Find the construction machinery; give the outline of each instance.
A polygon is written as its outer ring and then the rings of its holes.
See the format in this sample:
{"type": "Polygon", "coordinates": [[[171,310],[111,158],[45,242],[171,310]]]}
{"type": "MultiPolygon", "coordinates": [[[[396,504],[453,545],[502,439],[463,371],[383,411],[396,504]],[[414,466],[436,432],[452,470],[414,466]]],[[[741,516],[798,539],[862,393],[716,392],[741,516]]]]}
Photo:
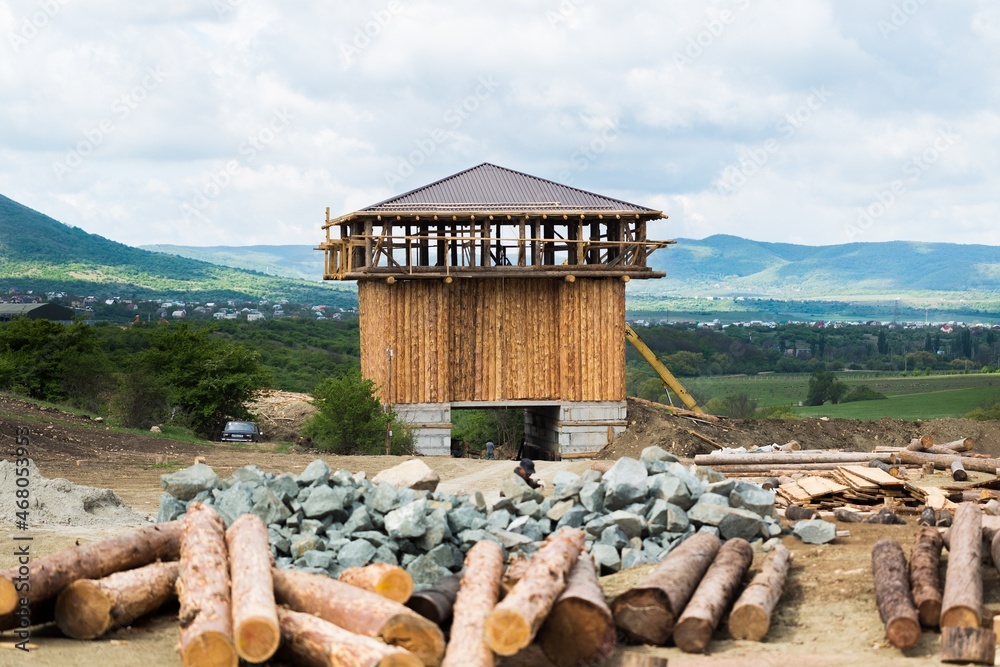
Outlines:
{"type": "Polygon", "coordinates": [[[630,325],[625,323],[625,337],[658,375],[667,393],[673,392],[684,404],[690,410],[694,412],[704,414],[704,412],[698,405],[694,398],[678,380],[657,357],[630,325]]]}

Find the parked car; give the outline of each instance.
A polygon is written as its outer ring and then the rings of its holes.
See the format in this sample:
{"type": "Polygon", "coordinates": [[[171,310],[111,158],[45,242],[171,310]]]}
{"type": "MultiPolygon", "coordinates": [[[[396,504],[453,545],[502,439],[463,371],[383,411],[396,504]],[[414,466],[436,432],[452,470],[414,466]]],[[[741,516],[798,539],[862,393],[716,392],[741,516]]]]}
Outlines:
{"type": "Polygon", "coordinates": [[[260,442],[263,438],[263,434],[259,429],[255,422],[241,421],[228,421],[223,430],[220,439],[221,441],[230,442],[260,442]]]}

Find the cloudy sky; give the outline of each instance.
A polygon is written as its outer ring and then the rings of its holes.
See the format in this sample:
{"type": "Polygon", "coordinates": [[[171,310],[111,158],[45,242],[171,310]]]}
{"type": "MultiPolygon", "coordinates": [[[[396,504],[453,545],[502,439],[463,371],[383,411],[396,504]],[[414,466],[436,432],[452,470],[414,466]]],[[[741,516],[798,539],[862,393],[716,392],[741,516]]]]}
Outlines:
{"type": "Polygon", "coordinates": [[[175,0],[164,4],[115,0],[0,0],[0,193],[67,223],[130,245],[172,243],[189,245],[310,244],[319,242],[325,209],[338,216],[485,161],[661,209],[670,217],[653,235],[698,238],[722,232],[756,239],[817,245],[894,239],[1000,244],[1000,3],[983,1],[872,0],[717,0],[706,3],[671,0],[514,0],[486,3],[451,0],[387,0],[311,3],[233,0],[175,0]]]}

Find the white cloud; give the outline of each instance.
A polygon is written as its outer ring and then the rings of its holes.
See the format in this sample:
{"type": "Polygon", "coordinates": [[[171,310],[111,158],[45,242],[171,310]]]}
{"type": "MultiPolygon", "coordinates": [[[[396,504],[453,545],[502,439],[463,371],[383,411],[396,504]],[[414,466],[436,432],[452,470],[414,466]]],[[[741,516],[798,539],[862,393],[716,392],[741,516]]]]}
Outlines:
{"type": "Polygon", "coordinates": [[[375,0],[354,3],[284,4],[269,0],[183,0],[162,7],[111,0],[52,0],[47,14],[36,0],[0,0],[0,192],[63,221],[125,243],[232,244],[317,243],[325,207],[336,216],[487,160],[664,210],[671,220],[655,229],[670,237],[731,233],[764,240],[817,244],[900,239],[998,243],[998,71],[1000,10],[984,0],[884,4],[834,0],[717,0],[709,5],[672,1],[517,0],[500,4],[472,4],[449,0],[375,0]],[[897,180],[903,183],[889,204],[853,235],[849,229],[897,180]],[[943,130],[961,137],[924,167],[912,167],[943,130]],[[827,92],[821,104],[809,104],[818,89],[827,92]]]}

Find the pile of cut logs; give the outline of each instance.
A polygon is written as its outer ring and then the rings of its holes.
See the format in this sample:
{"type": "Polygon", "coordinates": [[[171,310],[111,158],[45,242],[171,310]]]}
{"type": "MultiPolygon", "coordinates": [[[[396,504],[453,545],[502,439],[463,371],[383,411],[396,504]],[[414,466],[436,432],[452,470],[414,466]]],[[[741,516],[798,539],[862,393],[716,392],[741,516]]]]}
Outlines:
{"type": "MultiPolygon", "coordinates": [[[[677,547],[632,588],[608,603],[585,545],[585,530],[566,527],[551,535],[533,556],[514,560],[504,573],[504,551],[495,541],[483,540],[468,551],[461,580],[415,593],[410,575],[397,566],[378,564],[345,570],[339,580],[323,574],[273,569],[266,526],[256,514],[241,515],[228,528],[213,507],[194,502],[182,520],[137,529],[51,554],[32,563],[29,619],[16,586],[16,567],[0,573],[0,629],[21,628],[52,620],[71,638],[94,639],[157,609],[176,594],[179,599],[180,653],[184,666],[237,665],[239,660],[262,663],[277,652],[295,665],[476,667],[495,664],[496,657],[534,655],[530,665],[603,665],[616,650],[617,629],[634,639],[663,646],[670,637],[685,652],[703,652],[722,616],[739,593],[754,555],[748,541],[736,537],[723,543],[711,533],[697,533],[677,547]],[[450,642],[442,631],[450,624],[450,642]]],[[[775,547],[733,607],[728,622],[732,637],[759,641],[766,634],[792,558],[785,546],[775,547]]]]}
{"type": "Polygon", "coordinates": [[[895,539],[881,538],[872,548],[872,563],[876,601],[889,643],[899,648],[914,647],[921,635],[921,628],[941,628],[941,659],[946,662],[994,664],[996,635],[993,629],[983,627],[983,588],[981,561],[984,537],[988,538],[995,565],[1000,563],[1000,531],[985,530],[980,506],[967,501],[956,508],[953,523],[944,540],[934,527],[924,527],[915,539],[908,568],[902,548],[895,539]],[[942,547],[946,542],[949,547],[945,580],[940,582],[939,565],[942,547]]]}

